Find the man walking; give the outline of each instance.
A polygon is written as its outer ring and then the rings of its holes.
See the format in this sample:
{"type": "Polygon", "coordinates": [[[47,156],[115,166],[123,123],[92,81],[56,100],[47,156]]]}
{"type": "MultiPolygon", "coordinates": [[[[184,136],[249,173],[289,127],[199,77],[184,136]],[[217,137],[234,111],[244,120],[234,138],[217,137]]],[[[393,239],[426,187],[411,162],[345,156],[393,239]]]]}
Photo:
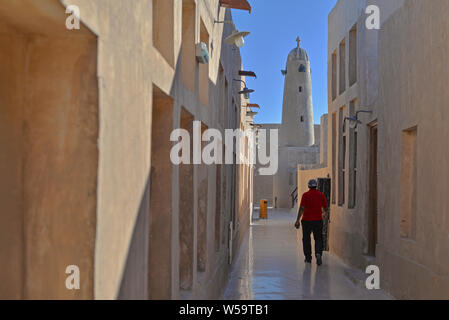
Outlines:
{"type": "Polygon", "coordinates": [[[306,263],[311,263],[312,259],[311,238],[311,233],[313,233],[315,244],[315,253],[317,265],[322,265],[323,237],[323,218],[325,218],[328,213],[328,205],[324,194],[317,190],[317,180],[310,180],[308,184],[309,191],[303,194],[299,208],[297,220],[295,224],[295,228],[299,229],[301,225],[301,217],[302,217],[303,249],[306,263]]]}

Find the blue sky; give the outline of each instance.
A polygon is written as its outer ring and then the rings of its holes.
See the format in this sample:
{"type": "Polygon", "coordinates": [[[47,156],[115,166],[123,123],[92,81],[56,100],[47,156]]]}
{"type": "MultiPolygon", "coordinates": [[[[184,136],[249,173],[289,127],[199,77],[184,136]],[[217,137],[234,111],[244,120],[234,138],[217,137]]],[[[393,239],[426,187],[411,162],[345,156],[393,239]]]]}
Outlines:
{"type": "Polygon", "coordinates": [[[280,70],[285,68],[286,61],[288,54],[296,45],[296,39],[299,34],[301,38],[301,47],[307,50],[311,64],[314,111],[314,123],[319,123],[321,115],[327,112],[327,16],[338,0],[249,0],[252,7],[252,13],[233,9],[232,13],[237,29],[241,31],[250,31],[251,33],[245,40],[245,45],[241,50],[244,69],[256,72],[257,79],[247,78],[247,86],[256,91],[251,96],[251,102],[260,104],[261,109],[255,119],[257,123],[281,123],[282,111],[284,80],[280,70]]]}

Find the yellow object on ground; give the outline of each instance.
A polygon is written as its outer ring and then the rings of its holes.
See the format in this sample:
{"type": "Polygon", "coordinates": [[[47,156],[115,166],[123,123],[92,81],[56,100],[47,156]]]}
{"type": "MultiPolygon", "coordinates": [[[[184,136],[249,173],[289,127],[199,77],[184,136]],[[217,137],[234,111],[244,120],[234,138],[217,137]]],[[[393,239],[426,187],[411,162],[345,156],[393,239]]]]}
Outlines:
{"type": "Polygon", "coordinates": [[[266,200],[260,200],[260,219],[268,219],[267,209],[268,205],[268,201],[266,200]]]}

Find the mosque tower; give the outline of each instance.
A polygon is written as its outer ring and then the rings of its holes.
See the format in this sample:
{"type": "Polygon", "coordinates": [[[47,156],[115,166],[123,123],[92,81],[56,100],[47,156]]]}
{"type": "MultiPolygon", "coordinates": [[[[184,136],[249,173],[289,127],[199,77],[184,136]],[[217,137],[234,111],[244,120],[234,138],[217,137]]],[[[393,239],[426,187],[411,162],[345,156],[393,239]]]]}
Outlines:
{"type": "Polygon", "coordinates": [[[282,72],[285,76],[283,103],[282,123],[280,131],[280,147],[306,147],[314,145],[315,141],[314,132],[313,112],[312,89],[310,64],[307,52],[300,46],[300,39],[298,36],[297,41],[297,47],[290,52],[288,56],[286,67],[282,72]]]}
{"type": "Polygon", "coordinates": [[[279,135],[278,170],[273,179],[273,203],[278,208],[291,208],[292,204],[291,195],[297,185],[297,169],[299,164],[303,165],[319,163],[320,159],[319,146],[315,144],[315,128],[313,118],[313,109],[312,94],[311,73],[310,64],[307,52],[300,47],[300,40],[298,36],[297,41],[297,47],[290,52],[287,59],[286,70],[281,70],[285,78],[283,104],[282,123],[280,127],[279,135]]]}

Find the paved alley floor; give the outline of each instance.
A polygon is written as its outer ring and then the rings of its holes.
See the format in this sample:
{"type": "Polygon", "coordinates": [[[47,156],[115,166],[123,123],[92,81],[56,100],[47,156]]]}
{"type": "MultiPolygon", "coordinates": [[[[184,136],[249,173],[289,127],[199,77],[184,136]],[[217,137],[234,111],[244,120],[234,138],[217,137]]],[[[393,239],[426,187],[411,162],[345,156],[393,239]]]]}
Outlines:
{"type": "Polygon", "coordinates": [[[269,210],[269,220],[255,220],[248,233],[241,247],[240,252],[228,283],[223,299],[228,300],[268,300],[337,299],[392,299],[381,290],[369,290],[352,282],[344,273],[348,268],[339,259],[326,252],[323,258],[323,265],[318,268],[314,259],[312,264],[305,264],[302,249],[302,232],[295,229],[293,225],[296,218],[286,210],[269,210]]]}

